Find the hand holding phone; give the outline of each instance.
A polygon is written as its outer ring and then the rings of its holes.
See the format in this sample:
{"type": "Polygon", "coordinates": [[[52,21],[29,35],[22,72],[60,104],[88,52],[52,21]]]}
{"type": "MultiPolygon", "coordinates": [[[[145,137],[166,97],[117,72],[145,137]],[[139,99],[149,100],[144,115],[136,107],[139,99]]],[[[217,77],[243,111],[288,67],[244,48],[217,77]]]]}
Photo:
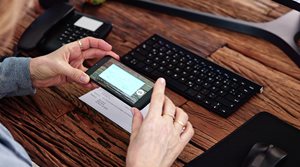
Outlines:
{"type": "Polygon", "coordinates": [[[124,102],[132,107],[137,107],[135,108],[141,109],[147,105],[150,101],[151,96],[154,83],[131,69],[113,58],[109,56],[105,56],[93,66],[86,72],[90,77],[91,80],[102,87],[106,90],[114,95],[124,102]]]}

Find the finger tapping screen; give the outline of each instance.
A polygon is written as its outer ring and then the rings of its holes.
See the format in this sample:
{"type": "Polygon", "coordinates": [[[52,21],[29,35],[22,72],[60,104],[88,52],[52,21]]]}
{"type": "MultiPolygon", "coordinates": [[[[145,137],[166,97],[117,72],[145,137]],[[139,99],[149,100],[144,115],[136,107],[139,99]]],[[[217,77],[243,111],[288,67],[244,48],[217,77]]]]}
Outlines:
{"type": "Polygon", "coordinates": [[[112,90],[120,96],[124,98],[133,104],[143,97],[146,93],[152,89],[153,85],[153,83],[144,77],[138,74],[132,70],[128,68],[119,62],[113,59],[110,59],[97,69],[94,73],[90,75],[91,79],[92,79],[97,82],[101,85],[104,86],[110,90],[112,90]]]}

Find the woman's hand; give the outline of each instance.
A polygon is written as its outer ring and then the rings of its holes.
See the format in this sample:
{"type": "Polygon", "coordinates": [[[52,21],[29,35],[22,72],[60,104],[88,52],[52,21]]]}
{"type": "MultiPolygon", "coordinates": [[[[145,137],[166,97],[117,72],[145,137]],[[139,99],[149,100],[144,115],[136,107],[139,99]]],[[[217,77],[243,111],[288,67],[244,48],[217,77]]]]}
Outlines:
{"type": "Polygon", "coordinates": [[[165,87],[165,80],[160,77],[155,84],[152,96],[148,115],[143,119],[142,114],[137,109],[133,108],[132,111],[134,115],[133,118],[132,131],[127,156],[126,163],[127,167],[141,167],[139,166],[148,167],[167,167],[172,165],[172,164],[192,137],[194,133],[193,127],[188,120],[188,115],[181,109],[175,106],[171,100],[164,95],[165,87]]]}
{"type": "Polygon", "coordinates": [[[90,79],[89,76],[84,72],[88,69],[82,64],[86,60],[101,59],[104,55],[109,55],[119,60],[119,56],[110,50],[113,47],[103,40],[90,37],[86,37],[78,41],[73,42],[63,46],[59,49],[47,55],[31,59],[30,66],[30,71],[31,75],[32,83],[34,87],[47,87],[62,84],[68,82],[75,82],[84,86],[89,87],[93,86],[89,83],[90,79]]]}

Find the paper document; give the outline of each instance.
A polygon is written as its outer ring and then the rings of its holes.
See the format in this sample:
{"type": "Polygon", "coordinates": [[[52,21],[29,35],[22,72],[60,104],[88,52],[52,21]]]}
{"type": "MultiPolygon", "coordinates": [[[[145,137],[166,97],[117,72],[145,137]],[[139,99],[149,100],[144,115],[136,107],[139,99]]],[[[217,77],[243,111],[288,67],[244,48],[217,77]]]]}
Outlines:
{"type": "MultiPolygon", "coordinates": [[[[105,90],[101,88],[97,88],[87,93],[80,97],[78,98],[111,120],[130,133],[131,133],[132,115],[131,110],[130,112],[131,107],[116,97],[105,90]]],[[[145,117],[147,113],[149,108],[149,103],[145,108],[141,110],[142,115],[145,117]]]]}

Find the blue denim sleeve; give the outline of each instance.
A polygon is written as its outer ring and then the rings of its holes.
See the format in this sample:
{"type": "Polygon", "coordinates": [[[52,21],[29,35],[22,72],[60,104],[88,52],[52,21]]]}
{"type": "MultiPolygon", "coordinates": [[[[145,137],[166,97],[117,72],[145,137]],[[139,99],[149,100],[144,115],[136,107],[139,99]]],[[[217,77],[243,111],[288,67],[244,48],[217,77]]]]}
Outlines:
{"type": "Polygon", "coordinates": [[[32,87],[32,83],[30,77],[30,73],[29,66],[30,58],[22,58],[11,57],[4,59],[4,61],[0,63],[0,98],[4,97],[5,96],[20,96],[34,94],[36,90],[32,87]]]}
{"type": "MultiPolygon", "coordinates": [[[[0,62],[0,98],[7,96],[18,96],[32,94],[36,91],[32,86],[30,75],[29,66],[30,58],[11,58],[7,58],[2,62],[0,62]]],[[[26,166],[24,167],[32,166],[32,162],[30,158],[22,146],[14,140],[12,136],[8,130],[0,123],[0,166],[20,167],[26,166]]]]}
{"type": "Polygon", "coordinates": [[[10,167],[27,167],[32,166],[32,162],[29,156],[21,145],[15,141],[9,131],[0,123],[0,166],[10,167]]]}

